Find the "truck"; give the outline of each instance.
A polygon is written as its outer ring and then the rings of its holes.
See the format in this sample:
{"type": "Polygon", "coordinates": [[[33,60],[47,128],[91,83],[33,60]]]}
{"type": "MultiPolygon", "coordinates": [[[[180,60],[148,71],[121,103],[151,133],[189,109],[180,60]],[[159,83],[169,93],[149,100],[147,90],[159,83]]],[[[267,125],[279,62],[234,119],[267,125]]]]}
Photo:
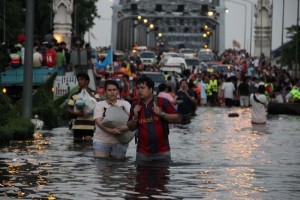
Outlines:
{"type": "MultiPolygon", "coordinates": [[[[2,92],[5,93],[11,98],[12,102],[14,102],[18,100],[22,97],[24,81],[24,67],[21,67],[17,68],[9,68],[2,72],[1,73],[1,77],[0,84],[2,87],[2,92]]],[[[38,68],[33,68],[32,75],[32,85],[33,89],[37,88],[47,81],[55,72],[59,75],[63,75],[64,73],[64,69],[62,68],[50,68],[43,66],[38,68]]]]}

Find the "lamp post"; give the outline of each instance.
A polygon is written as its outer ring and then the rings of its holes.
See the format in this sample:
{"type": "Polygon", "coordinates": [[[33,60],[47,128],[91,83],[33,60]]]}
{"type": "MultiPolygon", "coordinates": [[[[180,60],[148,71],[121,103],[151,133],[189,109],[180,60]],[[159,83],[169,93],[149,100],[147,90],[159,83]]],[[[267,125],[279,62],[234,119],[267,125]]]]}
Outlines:
{"type": "Polygon", "coordinates": [[[281,42],[281,69],[283,66],[283,42],[284,28],[284,19],[285,13],[284,15],[285,5],[285,0],[283,0],[282,16],[282,27],[281,42]]]}
{"type": "Polygon", "coordinates": [[[254,5],[252,1],[245,0],[243,1],[251,4],[251,17],[250,24],[251,22],[250,29],[250,57],[252,54],[252,44],[253,36],[252,38],[253,30],[253,18],[254,14],[253,11],[254,11],[253,9],[254,5]]]}
{"type": "Polygon", "coordinates": [[[25,44],[26,48],[25,49],[25,63],[23,81],[24,79],[23,96],[24,102],[23,100],[22,116],[27,119],[31,119],[32,111],[32,76],[33,56],[33,37],[34,17],[34,0],[30,1],[26,1],[26,20],[25,31],[27,38],[26,36],[25,44]]]}
{"type": "Polygon", "coordinates": [[[296,48],[295,61],[296,67],[295,65],[296,76],[299,76],[299,72],[298,57],[298,45],[299,29],[299,0],[297,2],[297,19],[296,34],[296,48]]]}

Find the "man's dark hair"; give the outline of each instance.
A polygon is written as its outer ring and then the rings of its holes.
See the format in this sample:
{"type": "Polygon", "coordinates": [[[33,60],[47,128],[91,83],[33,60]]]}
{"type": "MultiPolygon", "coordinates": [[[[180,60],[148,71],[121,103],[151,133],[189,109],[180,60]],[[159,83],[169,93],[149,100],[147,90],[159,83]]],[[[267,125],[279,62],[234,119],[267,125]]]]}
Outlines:
{"type": "Polygon", "coordinates": [[[136,85],[144,84],[149,88],[155,89],[154,88],[154,84],[153,79],[152,81],[149,77],[143,76],[141,77],[137,80],[136,85]]]}
{"type": "Polygon", "coordinates": [[[116,86],[118,90],[120,90],[120,86],[119,85],[116,81],[112,80],[109,80],[105,81],[104,87],[105,91],[106,91],[106,90],[108,86],[108,85],[112,85],[116,86]]]}
{"type": "Polygon", "coordinates": [[[179,83],[181,85],[182,82],[186,82],[188,85],[188,81],[185,79],[181,79],[179,83]]]}
{"type": "Polygon", "coordinates": [[[158,87],[159,91],[161,92],[166,90],[168,86],[164,83],[161,83],[158,87]]]}
{"type": "Polygon", "coordinates": [[[81,77],[86,80],[90,81],[90,79],[87,73],[83,72],[81,72],[76,75],[77,79],[80,77],[81,77]]]}
{"type": "Polygon", "coordinates": [[[257,89],[258,93],[263,94],[265,93],[265,86],[263,85],[259,85],[258,90],[257,89]]]}

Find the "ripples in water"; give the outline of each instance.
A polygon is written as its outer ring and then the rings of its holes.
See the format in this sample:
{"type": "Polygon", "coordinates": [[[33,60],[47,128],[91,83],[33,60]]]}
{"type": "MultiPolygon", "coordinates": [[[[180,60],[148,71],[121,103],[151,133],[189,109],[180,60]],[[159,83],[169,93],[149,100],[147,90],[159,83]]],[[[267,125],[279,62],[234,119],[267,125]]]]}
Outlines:
{"type": "Polygon", "coordinates": [[[15,141],[8,146],[1,149],[0,164],[0,198],[39,199],[155,199],[300,199],[300,172],[299,168],[300,160],[300,136],[299,117],[291,116],[274,116],[268,117],[268,124],[263,126],[251,124],[250,109],[230,108],[199,108],[196,115],[189,125],[173,125],[170,134],[170,140],[173,162],[168,165],[158,164],[135,164],[135,142],[130,143],[126,160],[122,161],[101,160],[93,158],[93,149],[91,144],[73,144],[72,135],[66,127],[57,128],[53,130],[35,134],[35,139],[23,142],[15,141]],[[238,113],[238,117],[228,117],[228,113],[238,113]]]}

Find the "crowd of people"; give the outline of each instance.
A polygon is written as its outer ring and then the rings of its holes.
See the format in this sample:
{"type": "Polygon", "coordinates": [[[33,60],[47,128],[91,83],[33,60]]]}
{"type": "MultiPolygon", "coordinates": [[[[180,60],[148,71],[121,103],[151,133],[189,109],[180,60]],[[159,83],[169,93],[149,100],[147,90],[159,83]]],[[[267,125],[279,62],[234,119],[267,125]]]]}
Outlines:
{"type": "MultiPolygon", "coordinates": [[[[129,60],[114,63],[122,73],[122,85],[105,75],[104,95],[100,97],[88,89],[90,95],[98,101],[95,107],[94,114],[87,116],[80,110],[75,113],[76,100],[80,91],[88,86],[89,77],[85,75],[76,74],[81,89],[70,98],[68,111],[76,118],[73,125],[74,133],[74,141],[86,140],[85,136],[92,136],[87,140],[93,139],[94,155],[98,158],[111,158],[124,159],[129,144],[118,141],[118,136],[130,132],[135,132],[135,137],[137,144],[136,160],[141,161],[172,161],[168,136],[169,130],[169,123],[178,123],[187,124],[196,113],[197,109],[202,106],[218,106],[227,107],[238,106],[246,108],[252,106],[252,124],[265,124],[267,120],[266,108],[271,101],[280,103],[299,102],[299,92],[300,82],[298,78],[292,78],[287,71],[273,66],[265,59],[251,58],[243,52],[228,50],[219,56],[219,62],[232,64],[234,67],[228,72],[214,72],[206,68],[199,73],[188,70],[180,74],[173,72],[165,74],[166,82],[159,85],[158,90],[158,96],[154,95],[154,81],[147,77],[139,75],[139,71],[146,70],[134,59],[129,57],[129,60]],[[117,106],[123,108],[116,116],[124,112],[127,116],[126,122],[117,123],[113,126],[108,126],[104,122],[111,106],[117,106]],[[86,127],[93,124],[96,131],[85,131],[86,127]],[[120,68],[124,68],[123,72],[120,68]]],[[[159,71],[159,65],[148,68],[152,71],[159,71]]]]}
{"type": "MultiPolygon", "coordinates": [[[[83,41],[78,45],[73,42],[69,50],[65,41],[58,42],[53,35],[51,30],[50,32],[41,37],[36,34],[34,35],[33,52],[33,67],[38,68],[44,66],[50,68],[56,67],[57,68],[64,68],[64,70],[69,71],[73,70],[74,66],[77,63],[72,63],[71,56],[71,52],[78,49],[83,50],[87,52],[87,60],[88,64],[91,64],[91,46],[87,43],[84,44],[83,41]]],[[[26,37],[24,31],[17,36],[16,40],[8,44],[2,44],[1,49],[1,70],[5,70],[7,68],[18,68],[24,66],[25,62],[25,41],[26,37]]]]}

